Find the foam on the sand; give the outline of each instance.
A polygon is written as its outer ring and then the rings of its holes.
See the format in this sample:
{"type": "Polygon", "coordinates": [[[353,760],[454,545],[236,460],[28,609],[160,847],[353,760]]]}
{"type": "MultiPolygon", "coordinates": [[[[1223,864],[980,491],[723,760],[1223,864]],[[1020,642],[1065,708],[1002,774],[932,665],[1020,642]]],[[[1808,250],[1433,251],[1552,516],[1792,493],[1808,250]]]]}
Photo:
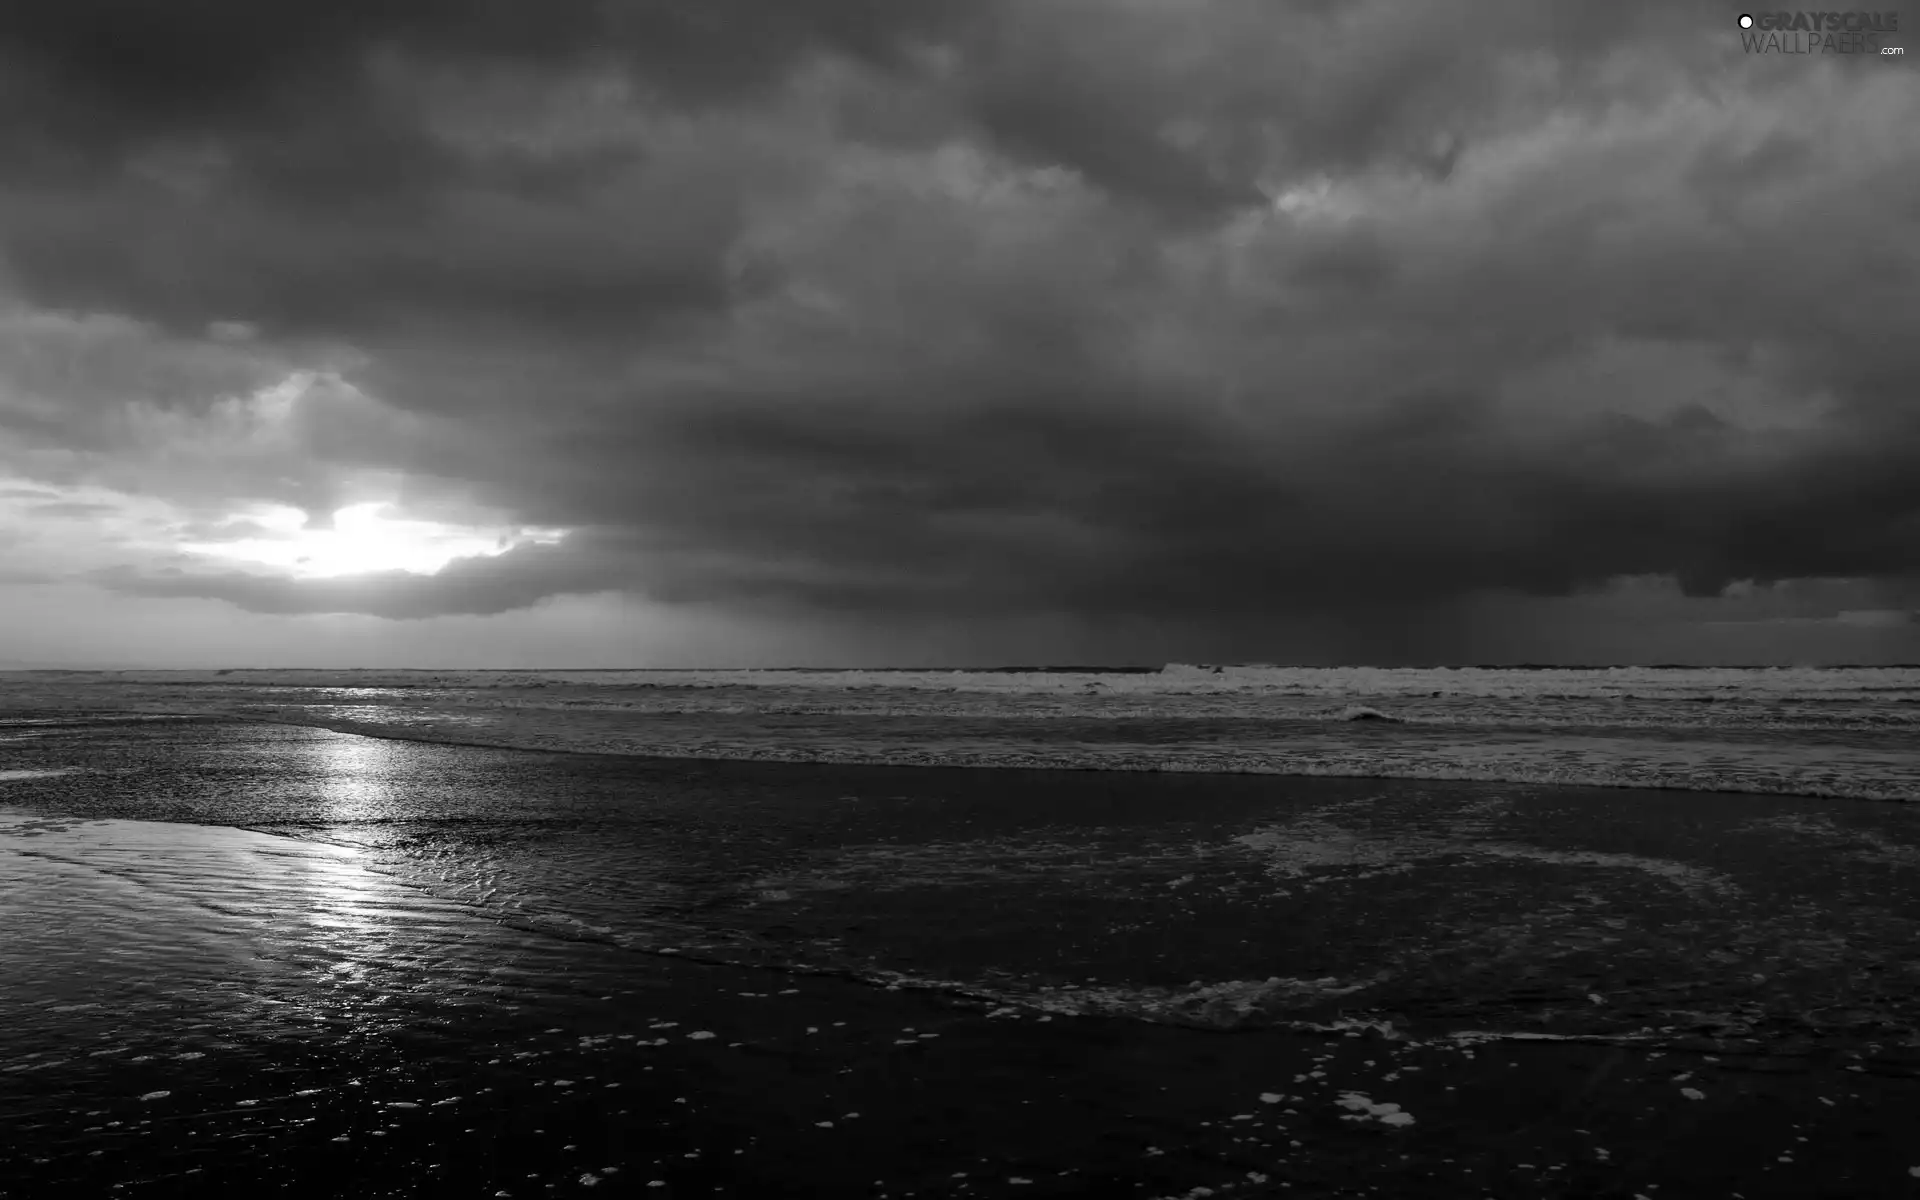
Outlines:
{"type": "Polygon", "coordinates": [[[1332,1024],[1288,1018],[1288,1014],[1311,1009],[1379,983],[1384,975],[1358,979],[1321,978],[1309,979],[1272,977],[1265,980],[1234,980],[1211,983],[1196,982],[1184,988],[1094,986],[1028,987],[1008,983],[968,982],[882,970],[814,972],[847,976],[894,990],[935,992],[986,1002],[994,1006],[987,1016],[1004,1018],[1038,1014],[1041,1021],[1062,1017],[1122,1017],[1149,1022],[1215,1030],[1229,1030],[1252,1026],[1291,1028],[1316,1031],[1375,1028],[1378,1022],[1360,1021],[1332,1024]]]}
{"type": "Polygon", "coordinates": [[[1403,1126],[1413,1124],[1415,1120],[1412,1114],[1403,1111],[1398,1103],[1377,1103],[1364,1093],[1348,1091],[1341,1094],[1337,1101],[1338,1106],[1350,1110],[1342,1119],[1353,1120],[1372,1120],[1387,1126],[1403,1126]]]}
{"type": "Polygon", "coordinates": [[[1798,814],[1789,816],[1775,816],[1746,822],[1742,828],[1756,831],[1788,833],[1811,844],[1819,845],[1823,854],[1840,855],[1860,863],[1920,868],[1920,848],[1904,845],[1865,829],[1843,827],[1831,818],[1798,814]]]}
{"type": "Polygon", "coordinates": [[[1739,889],[1730,880],[1703,868],[1672,860],[1614,853],[1558,851],[1519,843],[1481,840],[1457,835],[1374,831],[1343,826],[1325,818],[1311,818],[1263,827],[1233,838],[1232,842],[1261,857],[1271,875],[1292,885],[1310,887],[1325,881],[1349,882],[1374,876],[1409,872],[1419,865],[1448,861],[1463,867],[1499,860],[1639,872],[1682,889],[1730,894],[1739,889]]]}
{"type": "Polygon", "coordinates": [[[1309,979],[1272,977],[1257,981],[1234,980],[1210,984],[1194,984],[1184,989],[1076,987],[1017,997],[1026,1006],[1060,1014],[1125,1016],[1153,1021],[1216,1028],[1232,1028],[1251,1023],[1271,1023],[1282,1013],[1356,993],[1384,977],[1350,980],[1328,977],[1309,979]]]}

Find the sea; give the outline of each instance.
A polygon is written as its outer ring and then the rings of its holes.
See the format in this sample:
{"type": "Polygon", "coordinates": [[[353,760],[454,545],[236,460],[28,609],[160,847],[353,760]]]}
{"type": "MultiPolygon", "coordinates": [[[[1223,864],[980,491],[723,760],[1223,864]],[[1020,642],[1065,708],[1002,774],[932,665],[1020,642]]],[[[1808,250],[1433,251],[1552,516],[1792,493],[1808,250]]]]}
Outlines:
{"type": "MultiPolygon", "coordinates": [[[[1462,1027],[1644,1037],[1691,1022],[1750,1029],[1749,997],[1687,995],[1705,953],[1720,956],[1720,976],[1761,975],[1797,1030],[1814,1005],[1781,981],[1831,990],[1836,964],[1920,934],[1906,901],[1920,849],[1909,800],[1920,798],[1920,669],[1351,669],[1177,665],[1155,670],[22,672],[0,679],[0,810],[18,823],[64,819],[70,868],[140,840],[129,821],[179,822],[302,843],[301,879],[313,855],[499,923],[563,939],[964,994],[1050,1012],[1119,1014],[1206,1027],[1418,1013],[1462,1027]],[[1826,911],[1842,900],[1861,910],[1838,936],[1808,896],[1826,911]]],[[[265,877],[293,870],[257,843],[212,853],[207,871],[265,877]]],[[[1849,994],[1833,1006],[1905,1022],[1907,1002],[1849,994]]]]}
{"type": "MultiPolygon", "coordinates": [[[[1163,1037],[1296,1032],[1416,1048],[1547,1041],[1709,1055],[1705,1062],[1915,1076],[1920,1054],[1920,807],[1920,669],[1303,669],[1252,664],[1163,668],[898,671],[399,671],[17,672],[0,676],[0,1117],[29,1133],[0,1166],[52,1185],[191,1187],[215,1141],[307,1136],[315,1159],[388,1135],[379,1107],[341,1108],[378,1074],[454,1105],[470,1071],[517,1072],[489,1083],[544,1095],[621,1045],[643,1057],[686,1035],[680,1078],[700,1078],[769,1039],[880,1038],[838,1070],[877,1070],[938,1033],[843,1029],[820,1010],[834,996],[905,993],[1031,1031],[1119,1025],[1156,1044],[1162,1084],[1197,1051],[1163,1037]],[[579,1034],[568,1079],[541,1076],[545,1043],[579,1034]],[[688,999],[720,987],[737,1013],[688,999]]],[[[634,1142],[594,1176],[564,1166],[582,1135],[541,1127],[525,1136],[554,1141],[542,1181],[604,1179],[617,1166],[687,1183],[702,1146],[669,1159],[634,1142]]],[[[1087,1032],[1032,1052],[1136,1054],[1109,1033],[1087,1032]]],[[[1406,1090],[1408,1080],[1367,1058],[1367,1087],[1406,1090]]],[[[964,1083],[981,1113],[998,1103],[991,1073],[964,1083]]],[[[658,1078],[639,1057],[603,1088],[658,1078]]],[[[409,1152],[394,1161],[431,1176],[444,1155],[409,1152]]],[[[975,1029],[972,1055],[998,1053],[1002,1042],[975,1029]]],[[[474,1176],[533,1178],[503,1160],[474,1176]]],[[[1065,1195],[1080,1160],[1055,1162],[1065,1195]]]]}
{"type": "Polygon", "coordinates": [[[29,737],[36,721],[69,714],[203,714],[451,744],[705,759],[1299,775],[1632,787],[1904,801],[1920,798],[1920,667],[1752,668],[1328,668],[1173,664],[1157,669],[424,671],[0,672],[12,737],[29,737]]]}

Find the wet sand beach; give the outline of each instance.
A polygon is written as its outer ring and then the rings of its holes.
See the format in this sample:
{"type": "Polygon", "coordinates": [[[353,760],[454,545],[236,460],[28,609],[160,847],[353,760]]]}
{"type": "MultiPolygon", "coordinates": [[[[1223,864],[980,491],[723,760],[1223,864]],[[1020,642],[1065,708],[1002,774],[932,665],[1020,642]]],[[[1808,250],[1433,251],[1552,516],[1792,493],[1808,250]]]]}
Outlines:
{"type": "Polygon", "coordinates": [[[1908,806],[1795,798],[1456,783],[696,762],[444,747],[255,723],[99,720],[50,725],[6,747],[1,818],[0,1195],[273,1193],[326,1195],[1151,1196],[1896,1196],[1920,1193],[1910,1132],[1920,1115],[1919,834],[1908,806]]]}

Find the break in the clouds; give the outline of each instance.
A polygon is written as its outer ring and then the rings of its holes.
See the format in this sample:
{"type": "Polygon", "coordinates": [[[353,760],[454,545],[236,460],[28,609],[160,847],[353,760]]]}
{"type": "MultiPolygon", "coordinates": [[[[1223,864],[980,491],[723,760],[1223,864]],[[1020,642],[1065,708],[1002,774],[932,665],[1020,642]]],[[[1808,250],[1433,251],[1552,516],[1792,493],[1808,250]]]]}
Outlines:
{"type": "Polygon", "coordinates": [[[1731,10],[1703,3],[1195,0],[742,0],[585,2],[212,0],[186,6],[19,0],[0,8],[0,512],[10,589],[90,587],[161,624],[181,603],[222,604],[289,622],[339,612],[419,623],[590,603],[754,623],[761,658],[794,629],[793,658],[863,646],[861,628],[925,652],[1032,657],[1031,629],[1083,654],[1459,659],[1687,655],[1732,622],[1759,633],[1726,655],[1915,655],[1920,548],[1920,91],[1905,57],[1748,55],[1731,10]]]}

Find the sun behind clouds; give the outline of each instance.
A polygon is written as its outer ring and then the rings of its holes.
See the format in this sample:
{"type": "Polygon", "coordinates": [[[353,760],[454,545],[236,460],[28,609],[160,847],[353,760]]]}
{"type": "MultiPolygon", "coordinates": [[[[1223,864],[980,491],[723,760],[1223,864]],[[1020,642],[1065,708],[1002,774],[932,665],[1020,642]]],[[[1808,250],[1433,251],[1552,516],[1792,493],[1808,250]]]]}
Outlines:
{"type": "Polygon", "coordinates": [[[302,577],[319,578],[396,571],[432,575],[457,558],[493,556],[524,542],[558,542],[558,532],[514,529],[490,530],[389,517],[390,504],[375,502],[347,506],[335,511],[331,528],[307,528],[304,512],[281,507],[251,519],[253,524],[268,531],[267,535],[182,546],[190,553],[282,568],[302,577]]]}

